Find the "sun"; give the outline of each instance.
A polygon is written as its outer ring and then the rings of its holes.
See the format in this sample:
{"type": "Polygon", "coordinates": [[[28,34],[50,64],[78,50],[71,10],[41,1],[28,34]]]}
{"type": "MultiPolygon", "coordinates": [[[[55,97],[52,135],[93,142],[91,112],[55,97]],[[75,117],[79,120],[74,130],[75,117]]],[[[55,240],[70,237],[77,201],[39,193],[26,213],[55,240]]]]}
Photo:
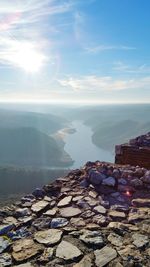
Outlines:
{"type": "Polygon", "coordinates": [[[30,73],[34,73],[40,71],[46,59],[46,57],[40,52],[38,50],[36,46],[30,43],[27,42],[23,43],[17,44],[17,48],[16,46],[15,49],[11,54],[11,62],[16,65],[16,66],[21,68],[25,71],[30,73]]]}

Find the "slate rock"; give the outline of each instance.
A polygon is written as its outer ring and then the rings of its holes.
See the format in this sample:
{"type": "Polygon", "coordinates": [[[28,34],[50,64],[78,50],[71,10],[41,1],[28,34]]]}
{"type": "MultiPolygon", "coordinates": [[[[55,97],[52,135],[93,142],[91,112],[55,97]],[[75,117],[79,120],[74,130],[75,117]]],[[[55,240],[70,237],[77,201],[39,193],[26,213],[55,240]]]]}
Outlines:
{"type": "Polygon", "coordinates": [[[57,228],[64,227],[69,223],[67,219],[65,218],[53,218],[51,222],[51,228],[57,228]]]}
{"type": "Polygon", "coordinates": [[[137,248],[142,248],[146,246],[147,244],[148,246],[149,240],[148,236],[137,233],[136,233],[132,235],[133,243],[137,248]]]}
{"type": "Polygon", "coordinates": [[[92,219],[93,223],[99,224],[101,226],[105,226],[107,223],[107,218],[105,216],[101,215],[95,215],[95,217],[94,215],[92,219]]]}
{"type": "Polygon", "coordinates": [[[85,222],[82,218],[78,217],[80,218],[71,218],[70,222],[73,226],[78,227],[83,227],[87,224],[85,222]]]}
{"type": "Polygon", "coordinates": [[[67,208],[60,209],[60,212],[63,218],[64,217],[69,218],[77,216],[81,214],[81,210],[79,208],[69,207],[65,207],[67,208]]]}
{"type": "Polygon", "coordinates": [[[96,260],[95,258],[95,263],[97,267],[102,267],[109,263],[110,262],[117,257],[117,253],[115,249],[111,248],[112,247],[105,246],[105,247],[99,250],[94,251],[95,256],[96,260]]]}
{"type": "Polygon", "coordinates": [[[71,203],[72,197],[73,196],[68,196],[64,198],[58,202],[57,207],[62,207],[67,206],[71,203]]]}
{"type": "Polygon", "coordinates": [[[89,245],[94,246],[94,245],[97,246],[101,246],[101,248],[104,244],[104,241],[102,235],[100,231],[95,231],[85,230],[81,236],[80,235],[80,240],[89,245]]]}
{"type": "Polygon", "coordinates": [[[124,261],[129,261],[127,260],[132,259],[133,263],[135,261],[136,263],[141,261],[142,259],[142,255],[141,255],[139,250],[135,249],[136,248],[132,245],[126,245],[126,247],[120,250],[118,250],[118,253],[124,261]]]}
{"type": "Polygon", "coordinates": [[[114,177],[110,177],[103,179],[102,184],[108,186],[114,187],[116,183],[116,181],[114,177]]]}
{"type": "Polygon", "coordinates": [[[57,229],[48,229],[50,230],[45,230],[36,232],[34,235],[34,239],[39,243],[47,245],[54,245],[58,243],[61,239],[62,235],[62,231],[57,229]]]}
{"type": "Polygon", "coordinates": [[[120,219],[121,219],[121,220],[126,218],[126,214],[123,212],[118,211],[114,210],[110,210],[108,213],[108,215],[114,219],[117,219],[115,220],[120,219]]]}
{"type": "Polygon", "coordinates": [[[58,209],[56,208],[51,209],[47,210],[44,214],[43,212],[43,215],[48,216],[55,216],[57,212],[58,209]]]}
{"type": "Polygon", "coordinates": [[[15,228],[15,226],[12,222],[12,224],[6,224],[0,225],[0,235],[3,235],[7,234],[7,233],[15,228]]]}
{"type": "Polygon", "coordinates": [[[82,252],[75,246],[71,244],[72,243],[66,241],[62,241],[58,246],[56,250],[56,257],[63,259],[67,261],[72,260],[70,261],[75,261],[77,259],[82,256],[82,252]]]}
{"type": "Polygon", "coordinates": [[[36,188],[32,193],[32,195],[33,195],[37,198],[43,198],[45,195],[45,191],[44,190],[40,188],[36,188]]]}
{"type": "Polygon", "coordinates": [[[0,253],[1,253],[11,245],[11,243],[10,239],[5,236],[1,236],[0,239],[0,253]]]}
{"type": "Polygon", "coordinates": [[[37,213],[42,211],[49,206],[49,202],[42,200],[40,201],[39,201],[32,205],[31,209],[33,212],[37,213]]]}
{"type": "Polygon", "coordinates": [[[13,265],[12,264],[12,260],[11,255],[7,253],[4,253],[0,255],[0,267],[13,265]]]}
{"type": "Polygon", "coordinates": [[[47,249],[46,247],[42,255],[38,258],[38,262],[43,262],[41,263],[45,262],[49,262],[53,257],[54,252],[54,248],[48,247],[47,249]]]}
{"type": "Polygon", "coordinates": [[[123,238],[117,234],[113,233],[110,233],[107,238],[110,243],[115,246],[121,247],[123,244],[123,238]]]}
{"type": "Polygon", "coordinates": [[[36,255],[44,250],[43,246],[34,242],[31,238],[26,238],[24,239],[23,239],[15,241],[12,248],[13,248],[12,257],[16,260],[14,261],[21,262],[27,260],[36,255]]]}
{"type": "Polygon", "coordinates": [[[94,207],[93,211],[98,212],[96,213],[106,214],[107,211],[103,206],[99,205],[95,207],[94,207]]]}
{"type": "Polygon", "coordinates": [[[36,266],[31,263],[27,262],[25,263],[13,266],[14,267],[34,267],[36,266]]]}
{"type": "Polygon", "coordinates": [[[92,261],[91,255],[87,255],[85,256],[84,256],[82,260],[78,263],[72,266],[75,267],[92,267],[93,266],[92,261]]]}
{"type": "Polygon", "coordinates": [[[132,204],[133,206],[142,207],[150,207],[150,199],[146,198],[148,199],[144,198],[146,199],[140,198],[136,198],[138,199],[134,199],[132,200],[132,204]]]}
{"type": "Polygon", "coordinates": [[[31,211],[27,208],[18,208],[20,209],[16,209],[15,213],[15,217],[19,218],[18,217],[30,216],[31,215],[31,211]]]}

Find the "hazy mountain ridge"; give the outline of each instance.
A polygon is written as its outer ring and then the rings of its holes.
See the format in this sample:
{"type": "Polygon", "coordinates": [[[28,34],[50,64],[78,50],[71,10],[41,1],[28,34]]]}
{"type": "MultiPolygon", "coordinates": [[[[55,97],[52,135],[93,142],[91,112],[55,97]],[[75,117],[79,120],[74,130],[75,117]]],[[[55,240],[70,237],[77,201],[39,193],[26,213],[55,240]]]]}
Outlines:
{"type": "Polygon", "coordinates": [[[55,114],[46,114],[26,111],[18,111],[10,110],[0,109],[0,123],[1,121],[0,127],[3,128],[13,128],[26,127],[30,127],[35,128],[45,133],[50,134],[51,134],[62,128],[66,126],[68,122],[68,120],[62,117],[54,115],[55,114]]]}
{"type": "Polygon", "coordinates": [[[41,132],[34,128],[29,128],[25,127],[23,128],[18,128],[10,129],[4,128],[0,128],[0,165],[8,164],[26,166],[24,165],[34,166],[38,165],[45,166],[61,166],[69,164],[69,156],[65,162],[63,149],[59,147],[54,139],[46,134],[41,132]]]}

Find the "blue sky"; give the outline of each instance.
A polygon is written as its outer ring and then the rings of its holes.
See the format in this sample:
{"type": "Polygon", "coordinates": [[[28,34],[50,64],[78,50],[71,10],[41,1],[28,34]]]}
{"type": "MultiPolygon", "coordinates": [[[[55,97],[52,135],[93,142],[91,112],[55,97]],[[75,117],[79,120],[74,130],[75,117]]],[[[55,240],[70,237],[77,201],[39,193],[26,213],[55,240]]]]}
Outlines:
{"type": "Polygon", "coordinates": [[[150,20],[149,16],[150,4],[150,0],[42,0],[15,0],[11,1],[7,0],[0,0],[0,101],[20,101],[65,102],[69,103],[76,102],[100,103],[145,102],[150,102],[150,20]]]}

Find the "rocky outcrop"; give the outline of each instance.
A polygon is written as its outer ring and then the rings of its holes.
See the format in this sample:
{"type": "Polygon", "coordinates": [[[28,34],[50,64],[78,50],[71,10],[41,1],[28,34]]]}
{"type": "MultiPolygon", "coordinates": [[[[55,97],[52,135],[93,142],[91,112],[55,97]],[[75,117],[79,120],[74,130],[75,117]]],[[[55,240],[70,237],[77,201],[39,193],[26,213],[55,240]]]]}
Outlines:
{"type": "Polygon", "coordinates": [[[115,163],[118,164],[128,164],[136,166],[138,165],[139,166],[147,168],[150,168],[150,132],[145,135],[138,136],[137,138],[133,139],[130,140],[129,143],[124,144],[120,145],[117,145],[115,151],[116,149],[115,163]]]}
{"type": "Polygon", "coordinates": [[[5,266],[36,267],[36,266],[69,267],[101,267],[105,266],[112,267],[126,267],[131,266],[150,267],[150,173],[147,169],[138,167],[117,165],[97,161],[95,162],[88,162],[82,169],[72,171],[65,177],[59,178],[51,184],[46,185],[41,189],[34,190],[33,194],[25,196],[18,202],[0,210],[0,267],[5,266]]]}

